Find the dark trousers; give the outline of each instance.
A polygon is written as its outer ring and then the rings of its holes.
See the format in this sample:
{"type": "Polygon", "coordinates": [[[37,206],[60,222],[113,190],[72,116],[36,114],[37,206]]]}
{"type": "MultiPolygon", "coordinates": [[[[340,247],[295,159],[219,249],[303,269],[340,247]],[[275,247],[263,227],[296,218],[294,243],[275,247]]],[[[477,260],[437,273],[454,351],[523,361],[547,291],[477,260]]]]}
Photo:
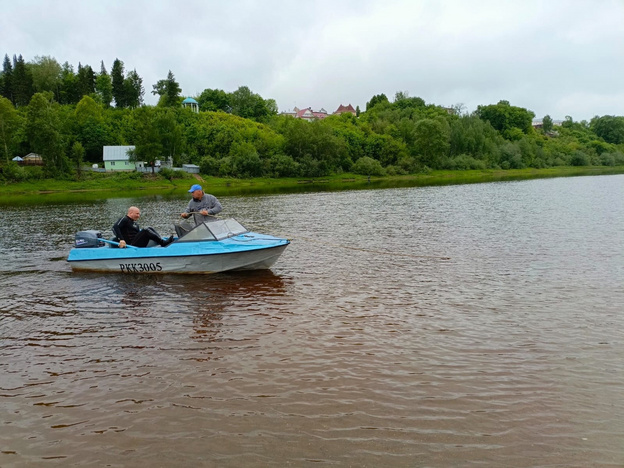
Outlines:
{"type": "Polygon", "coordinates": [[[152,227],[145,228],[147,229],[142,229],[137,233],[132,242],[131,245],[138,247],[146,247],[151,239],[160,245],[162,245],[163,241],[161,237],[152,227]]]}

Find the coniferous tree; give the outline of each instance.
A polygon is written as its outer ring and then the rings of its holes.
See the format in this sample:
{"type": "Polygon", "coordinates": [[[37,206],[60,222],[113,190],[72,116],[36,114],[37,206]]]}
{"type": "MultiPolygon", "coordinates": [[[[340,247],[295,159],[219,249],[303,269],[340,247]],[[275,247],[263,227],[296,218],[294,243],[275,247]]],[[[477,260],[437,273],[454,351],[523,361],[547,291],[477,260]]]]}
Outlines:
{"type": "Polygon", "coordinates": [[[166,107],[175,107],[180,105],[180,97],[181,89],[175,79],[173,74],[170,69],[166,79],[157,81],[157,84],[153,85],[153,89],[152,94],[160,96],[159,105],[166,107]]]}
{"type": "Polygon", "coordinates": [[[129,72],[128,75],[124,81],[124,91],[126,102],[126,106],[132,108],[140,107],[143,103],[144,89],[142,83],[142,79],[135,70],[129,72]]]}
{"type": "Polygon", "coordinates": [[[14,55],[13,64],[13,84],[14,104],[18,107],[27,106],[33,94],[33,86],[32,77],[21,54],[16,58],[14,55]]]}
{"type": "Polygon", "coordinates": [[[61,73],[60,98],[60,104],[75,104],[80,100],[79,91],[77,80],[77,77],[74,72],[73,66],[67,62],[65,62],[62,67],[61,73]]]}
{"type": "Polygon", "coordinates": [[[5,54],[2,71],[0,85],[0,94],[10,100],[14,105],[13,86],[13,67],[9,58],[8,54],[5,54]]]}
{"type": "Polygon", "coordinates": [[[80,98],[83,96],[88,95],[95,93],[96,76],[91,66],[87,65],[83,67],[79,62],[77,78],[80,98]]]}
{"type": "Polygon", "coordinates": [[[101,68],[100,72],[97,76],[95,85],[97,94],[99,97],[102,104],[105,108],[109,108],[113,98],[112,89],[112,81],[110,75],[108,74],[103,61],[101,63],[101,68]]]}
{"type": "Polygon", "coordinates": [[[112,86],[112,92],[114,101],[117,108],[122,108],[126,107],[125,91],[124,80],[124,66],[123,62],[118,59],[115,59],[111,72],[112,86]]]}

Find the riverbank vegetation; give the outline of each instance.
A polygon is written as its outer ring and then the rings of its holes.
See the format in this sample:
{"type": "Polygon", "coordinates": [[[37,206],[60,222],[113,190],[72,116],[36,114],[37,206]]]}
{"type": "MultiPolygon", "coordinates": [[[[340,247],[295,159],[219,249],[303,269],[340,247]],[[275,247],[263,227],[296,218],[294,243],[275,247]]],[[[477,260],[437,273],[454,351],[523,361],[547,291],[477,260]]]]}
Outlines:
{"type": "Polygon", "coordinates": [[[592,166],[574,167],[570,166],[540,169],[526,169],[447,170],[431,171],[425,174],[420,174],[378,177],[347,173],[316,178],[225,178],[204,176],[199,179],[183,173],[185,177],[169,179],[161,174],[121,173],[85,173],[80,180],[68,180],[50,179],[30,180],[5,184],[0,190],[0,204],[13,204],[27,202],[43,202],[43,198],[33,198],[33,194],[45,194],[45,200],[53,201],[58,200],[69,201],[151,195],[160,196],[184,196],[192,184],[201,183],[207,191],[218,196],[291,193],[319,191],[333,191],[462,184],[522,180],[542,178],[624,174],[624,166],[592,166]]]}
{"type": "Polygon", "coordinates": [[[27,64],[21,57],[5,57],[0,80],[0,190],[31,185],[39,187],[78,186],[83,190],[92,187],[163,184],[174,187],[183,175],[166,170],[153,180],[133,173],[108,179],[86,171],[85,167],[102,163],[102,147],[108,145],[136,145],[135,156],[150,164],[158,160],[171,161],[174,167],[189,163],[199,165],[202,177],[216,177],[224,179],[306,179],[368,177],[397,178],[416,175],[422,179],[438,171],[504,171],[576,167],[613,168],[624,165],[624,117],[604,116],[576,123],[570,115],[557,126],[548,115],[543,117],[540,129],[533,126],[534,113],[505,101],[479,106],[474,113],[464,113],[461,105],[445,108],[398,91],[391,101],[383,94],[372,96],[365,109],[354,115],[348,113],[310,122],[278,114],[275,100],[262,98],[244,86],[232,92],[208,88],[196,97],[200,112],[181,107],[181,90],[172,73],[152,86],[152,93],[160,97],[157,106],[143,106],[143,81],[135,70],[125,74],[123,61],[115,60],[110,76],[102,62],[99,74],[87,65],[79,65],[77,72],[67,62],[61,66],[52,57],[37,57],[27,64]],[[11,159],[32,152],[41,155],[44,164],[39,167],[22,167],[11,159]]]}

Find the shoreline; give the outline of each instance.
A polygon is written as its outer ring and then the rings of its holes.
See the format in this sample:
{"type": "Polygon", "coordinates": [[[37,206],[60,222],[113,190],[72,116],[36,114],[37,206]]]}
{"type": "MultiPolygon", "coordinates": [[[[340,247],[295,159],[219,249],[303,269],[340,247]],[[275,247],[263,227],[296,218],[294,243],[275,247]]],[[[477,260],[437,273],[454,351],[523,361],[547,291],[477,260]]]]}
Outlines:
{"type": "MultiPolygon", "coordinates": [[[[624,166],[590,166],[574,167],[566,166],[546,169],[525,169],[505,170],[431,171],[430,173],[399,176],[371,177],[353,174],[341,174],[316,178],[306,178],[270,179],[266,178],[246,179],[219,178],[205,176],[200,182],[206,191],[220,196],[309,192],[320,191],[359,190],[367,189],[466,184],[563,177],[624,174],[624,166]]],[[[113,198],[129,196],[136,192],[147,195],[158,194],[185,194],[189,186],[199,181],[194,177],[169,180],[151,175],[147,177],[128,177],[128,173],[103,174],[75,181],[48,179],[0,185],[0,200],[9,205],[11,200],[36,195],[74,195],[91,194],[105,198],[113,198]]]]}

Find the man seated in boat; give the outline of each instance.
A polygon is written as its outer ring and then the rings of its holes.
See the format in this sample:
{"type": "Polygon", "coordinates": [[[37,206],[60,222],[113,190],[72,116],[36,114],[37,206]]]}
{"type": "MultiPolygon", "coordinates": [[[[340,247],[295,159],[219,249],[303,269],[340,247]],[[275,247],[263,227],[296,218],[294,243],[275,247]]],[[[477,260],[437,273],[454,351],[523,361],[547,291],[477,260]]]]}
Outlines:
{"type": "Polygon", "coordinates": [[[166,241],[151,227],[141,230],[137,222],[140,216],[140,209],[132,205],[128,210],[127,215],[119,219],[113,226],[113,231],[119,239],[119,248],[125,248],[127,244],[137,247],[146,247],[151,239],[164,248],[175,240],[172,234],[166,241]]]}

